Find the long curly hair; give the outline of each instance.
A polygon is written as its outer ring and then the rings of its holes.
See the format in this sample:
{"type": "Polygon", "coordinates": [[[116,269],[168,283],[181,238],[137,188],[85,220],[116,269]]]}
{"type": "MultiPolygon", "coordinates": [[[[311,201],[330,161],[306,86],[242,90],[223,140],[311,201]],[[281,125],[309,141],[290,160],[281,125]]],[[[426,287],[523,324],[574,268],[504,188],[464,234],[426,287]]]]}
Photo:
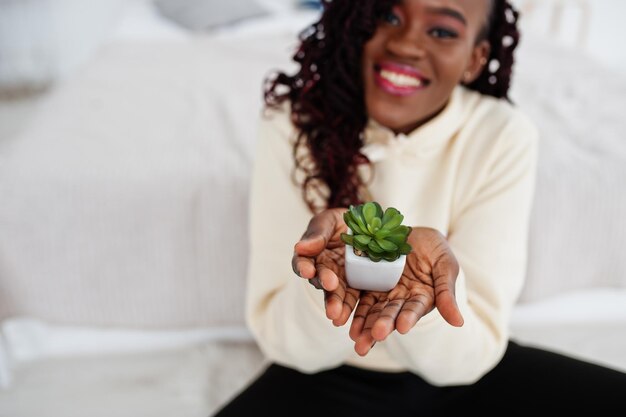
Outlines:
{"type": "MultiPolygon", "coordinates": [[[[280,72],[266,78],[264,88],[264,99],[267,107],[277,107],[287,100],[291,105],[291,120],[299,133],[292,152],[295,162],[294,179],[301,185],[302,195],[310,210],[315,213],[326,208],[343,207],[364,202],[365,183],[357,171],[362,164],[371,167],[370,161],[361,151],[363,144],[363,133],[368,120],[364,97],[361,63],[363,45],[374,35],[381,17],[401,0],[323,0],[323,12],[319,20],[300,33],[298,46],[292,58],[301,68],[293,75],[280,72]]],[[[518,11],[506,0],[492,0],[490,17],[478,40],[487,39],[491,45],[490,56],[483,72],[466,87],[481,93],[510,101],[508,96],[514,61],[514,51],[518,44],[520,35],[517,27],[518,11]]]]}

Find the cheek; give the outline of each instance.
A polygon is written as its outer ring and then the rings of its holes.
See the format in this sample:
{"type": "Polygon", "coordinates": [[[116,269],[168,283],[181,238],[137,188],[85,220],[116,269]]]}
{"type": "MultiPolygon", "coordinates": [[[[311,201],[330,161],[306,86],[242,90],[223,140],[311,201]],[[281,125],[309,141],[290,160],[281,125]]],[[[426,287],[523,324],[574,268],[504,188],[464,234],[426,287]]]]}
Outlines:
{"type": "Polygon", "coordinates": [[[470,61],[468,54],[464,51],[454,51],[456,52],[443,53],[438,60],[438,71],[441,76],[452,83],[460,81],[470,61]]]}

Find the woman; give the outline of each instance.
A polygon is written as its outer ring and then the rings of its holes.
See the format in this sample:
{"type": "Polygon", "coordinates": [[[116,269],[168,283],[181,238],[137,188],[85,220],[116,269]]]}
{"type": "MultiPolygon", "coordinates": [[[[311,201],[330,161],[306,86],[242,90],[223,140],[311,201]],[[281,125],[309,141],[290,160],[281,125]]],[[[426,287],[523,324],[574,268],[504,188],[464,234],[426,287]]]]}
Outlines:
{"type": "Polygon", "coordinates": [[[409,416],[454,415],[514,415],[553,408],[564,413],[585,410],[610,416],[626,388],[626,374],[535,348],[522,346],[509,339],[509,320],[525,276],[527,232],[534,188],[538,135],[535,126],[508,99],[514,51],[519,40],[516,11],[506,0],[447,0],[361,1],[327,0],[321,20],[304,33],[295,59],[301,68],[293,77],[280,72],[266,87],[268,112],[261,125],[251,196],[251,253],[247,300],[247,323],[271,366],[219,412],[217,416],[243,415],[264,409],[275,415],[373,415],[389,411],[409,416]],[[398,286],[388,292],[358,291],[347,286],[343,268],[344,247],[338,236],[347,229],[341,216],[349,205],[371,200],[399,209],[412,229],[409,242],[413,248],[398,286]]]}

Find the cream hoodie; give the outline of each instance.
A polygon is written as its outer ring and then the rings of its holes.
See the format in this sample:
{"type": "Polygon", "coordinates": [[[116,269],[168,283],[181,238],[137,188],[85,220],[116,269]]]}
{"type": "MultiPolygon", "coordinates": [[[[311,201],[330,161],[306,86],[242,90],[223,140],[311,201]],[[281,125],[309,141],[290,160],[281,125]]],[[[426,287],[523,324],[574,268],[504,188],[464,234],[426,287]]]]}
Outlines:
{"type": "Polygon", "coordinates": [[[292,182],[292,145],[297,133],[291,124],[286,107],[262,118],[250,194],[250,255],[246,303],[246,322],[268,360],[309,373],[345,364],[381,371],[411,371],[435,385],[465,384],[474,382],[496,365],[505,351],[509,334],[509,319],[525,277],[528,227],[534,189],[538,134],[532,122],[510,104],[457,86],[445,109],[435,118],[408,135],[397,135],[371,120],[366,128],[364,152],[374,164],[374,178],[369,188],[372,197],[384,207],[392,206],[404,213],[406,225],[435,227],[445,235],[461,266],[456,285],[457,302],[465,321],[461,328],[450,326],[435,309],[420,320],[410,332],[404,335],[394,332],[362,358],[354,352],[354,343],[348,335],[350,321],[344,326],[336,327],[326,318],[322,293],[292,271],[291,264],[294,244],[298,241],[312,216],[302,198],[300,187],[292,182]]]}

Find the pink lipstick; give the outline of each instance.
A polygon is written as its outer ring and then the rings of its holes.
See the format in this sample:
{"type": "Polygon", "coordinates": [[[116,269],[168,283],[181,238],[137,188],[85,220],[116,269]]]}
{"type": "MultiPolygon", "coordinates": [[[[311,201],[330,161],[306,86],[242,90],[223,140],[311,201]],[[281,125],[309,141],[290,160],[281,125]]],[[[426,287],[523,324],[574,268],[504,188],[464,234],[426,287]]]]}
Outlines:
{"type": "Polygon", "coordinates": [[[387,61],[374,65],[374,78],[375,82],[381,89],[390,94],[398,96],[407,96],[415,93],[424,88],[429,84],[429,80],[424,77],[421,73],[411,66],[387,61]]]}

